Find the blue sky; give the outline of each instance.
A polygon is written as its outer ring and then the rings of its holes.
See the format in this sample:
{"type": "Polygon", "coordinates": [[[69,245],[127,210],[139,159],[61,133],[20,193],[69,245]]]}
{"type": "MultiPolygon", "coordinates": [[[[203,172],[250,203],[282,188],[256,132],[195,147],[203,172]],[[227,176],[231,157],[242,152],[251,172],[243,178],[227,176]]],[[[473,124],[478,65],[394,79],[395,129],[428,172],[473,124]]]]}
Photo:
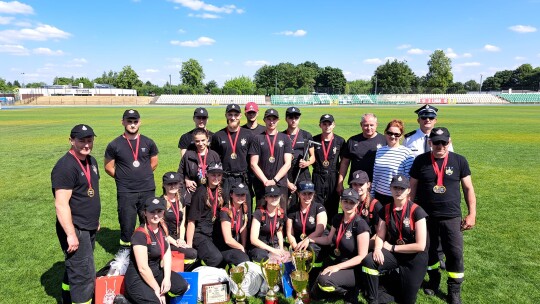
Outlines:
{"type": "Polygon", "coordinates": [[[8,81],[33,82],[40,81],[51,83],[54,77],[87,77],[92,79],[101,75],[103,71],[120,71],[124,65],[131,65],[142,80],[162,85],[172,77],[172,84],[180,83],[179,71],[182,62],[194,57],[202,65],[206,76],[204,83],[214,79],[221,86],[226,80],[242,75],[253,77],[256,70],[265,64],[316,62],[320,67],[329,66],[341,68],[348,80],[369,79],[377,66],[389,59],[405,60],[417,75],[426,75],[428,57],[435,49],[442,49],[452,60],[454,81],[480,80],[481,73],[484,79],[499,70],[514,69],[525,62],[540,67],[540,0],[399,1],[395,0],[380,1],[256,0],[98,0],[94,1],[34,0],[0,1],[0,77],[8,81]]]}

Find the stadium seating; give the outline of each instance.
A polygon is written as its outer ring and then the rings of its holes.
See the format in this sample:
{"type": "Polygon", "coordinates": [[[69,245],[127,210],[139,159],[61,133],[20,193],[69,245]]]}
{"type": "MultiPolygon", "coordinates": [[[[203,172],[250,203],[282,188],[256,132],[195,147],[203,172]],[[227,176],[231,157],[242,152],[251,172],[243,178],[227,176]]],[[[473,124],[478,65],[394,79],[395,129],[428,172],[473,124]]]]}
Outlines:
{"type": "Polygon", "coordinates": [[[417,103],[429,103],[468,104],[503,104],[507,102],[495,95],[489,94],[416,94],[416,98],[417,103]]]}
{"type": "Polygon", "coordinates": [[[241,105],[250,102],[254,102],[258,104],[265,104],[265,95],[161,95],[155,102],[155,104],[182,105],[225,105],[229,104],[234,103],[241,105]]]}
{"type": "Polygon", "coordinates": [[[498,95],[507,101],[511,103],[540,103],[540,93],[502,93],[498,95]]]}
{"type": "Polygon", "coordinates": [[[271,95],[271,101],[272,105],[284,105],[282,106],[291,105],[343,105],[366,104],[373,104],[375,103],[369,95],[338,95],[316,94],[311,95],[271,95]]]}

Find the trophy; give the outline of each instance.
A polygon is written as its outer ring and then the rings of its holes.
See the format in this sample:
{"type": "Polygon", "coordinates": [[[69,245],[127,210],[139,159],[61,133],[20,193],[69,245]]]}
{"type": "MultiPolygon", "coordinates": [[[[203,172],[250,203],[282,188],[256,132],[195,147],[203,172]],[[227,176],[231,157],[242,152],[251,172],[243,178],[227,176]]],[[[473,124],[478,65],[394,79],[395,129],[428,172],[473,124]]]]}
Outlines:
{"type": "Polygon", "coordinates": [[[297,297],[294,304],[305,304],[309,303],[309,296],[306,289],[308,285],[309,280],[309,276],[308,272],[301,270],[296,270],[291,273],[290,276],[293,288],[296,291],[297,297]]]}
{"type": "Polygon", "coordinates": [[[296,270],[303,271],[309,273],[311,270],[315,261],[315,255],[312,248],[311,247],[311,251],[305,250],[296,251],[292,252],[292,255],[296,270]]]}
{"type": "Polygon", "coordinates": [[[264,278],[265,278],[268,284],[269,289],[266,295],[265,300],[265,304],[277,304],[278,300],[275,288],[276,288],[278,283],[281,278],[281,268],[279,264],[275,263],[271,263],[267,261],[268,262],[261,262],[261,266],[264,278]]]}
{"type": "Polygon", "coordinates": [[[245,269],[244,266],[240,266],[232,267],[230,270],[230,276],[233,282],[237,284],[238,290],[236,294],[234,295],[236,304],[243,304],[247,303],[247,299],[245,293],[242,289],[242,283],[244,279],[246,273],[248,269],[248,265],[246,263],[245,265],[245,269]]]}

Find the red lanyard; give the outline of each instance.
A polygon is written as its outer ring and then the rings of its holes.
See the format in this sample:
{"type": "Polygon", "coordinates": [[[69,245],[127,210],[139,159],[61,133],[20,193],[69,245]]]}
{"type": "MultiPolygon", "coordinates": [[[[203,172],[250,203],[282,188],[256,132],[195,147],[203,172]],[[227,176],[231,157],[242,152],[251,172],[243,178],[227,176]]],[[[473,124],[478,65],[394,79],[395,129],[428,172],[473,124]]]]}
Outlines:
{"type": "Polygon", "coordinates": [[[399,233],[399,237],[398,240],[402,240],[403,239],[402,234],[403,221],[405,216],[407,207],[407,203],[405,203],[402,208],[401,213],[401,220],[398,219],[397,214],[395,208],[392,209],[394,219],[396,227],[399,233]]]}
{"type": "Polygon", "coordinates": [[[433,153],[430,154],[433,168],[437,176],[437,186],[441,186],[443,185],[444,171],[446,167],[448,160],[449,153],[448,155],[448,152],[444,158],[441,168],[439,169],[438,165],[433,155],[433,153]]]}
{"type": "Polygon", "coordinates": [[[203,177],[204,179],[206,175],[207,161],[207,157],[209,153],[208,149],[206,149],[206,154],[205,152],[204,159],[201,155],[201,153],[197,152],[198,157],[199,161],[199,166],[201,169],[201,180],[203,177]]]}
{"type": "Polygon", "coordinates": [[[270,139],[268,132],[266,132],[266,137],[269,147],[270,153],[270,157],[274,157],[274,153],[275,143],[278,136],[277,132],[271,144],[270,139]]]}
{"type": "Polygon", "coordinates": [[[154,233],[154,232],[150,230],[146,227],[147,230],[151,232],[154,236],[155,239],[159,246],[161,255],[161,259],[163,259],[165,251],[165,241],[163,238],[162,230],[158,227],[158,232],[159,236],[155,234],[154,233]]]}
{"type": "Polygon", "coordinates": [[[298,134],[300,133],[300,129],[298,129],[296,135],[295,133],[294,139],[291,139],[291,137],[288,131],[287,134],[289,138],[292,142],[292,149],[294,150],[295,145],[297,140],[298,134]]]}
{"type": "Polygon", "coordinates": [[[237,130],[235,138],[234,143],[230,134],[230,132],[228,128],[227,127],[227,132],[228,138],[230,142],[232,149],[232,154],[235,154],[236,152],[236,148],[239,135],[240,131],[241,128],[238,128],[238,132],[237,130]]]}
{"type": "Polygon", "coordinates": [[[125,138],[129,145],[133,155],[134,159],[134,161],[137,161],[138,159],[138,154],[140,142],[140,136],[137,135],[136,142],[136,149],[134,150],[132,145],[130,141],[126,136],[125,134],[121,135],[125,138]]]}
{"type": "Polygon", "coordinates": [[[92,189],[93,189],[91,183],[91,175],[90,167],[89,162],[90,162],[87,158],[86,169],[83,165],[79,158],[76,157],[73,151],[74,150],[69,150],[69,153],[76,159],[86,178],[88,183],[89,190],[92,189]]]}
{"type": "Polygon", "coordinates": [[[310,204],[307,209],[305,216],[303,216],[302,210],[299,211],[302,224],[302,234],[304,235],[306,234],[305,229],[306,231],[306,223],[308,216],[309,218],[309,213],[311,209],[311,205],[313,204],[310,204]]]}
{"type": "Polygon", "coordinates": [[[235,230],[235,235],[236,237],[239,233],[240,227],[241,227],[242,215],[240,210],[239,209],[237,213],[236,207],[235,209],[233,205],[232,207],[233,215],[232,222],[232,226],[235,230]],[[236,216],[237,214],[238,212],[238,217],[236,216]]]}
{"type": "Polygon", "coordinates": [[[218,198],[217,187],[216,189],[216,193],[215,198],[213,194],[212,195],[212,190],[208,187],[207,189],[209,197],[212,203],[213,207],[213,219],[217,218],[216,217],[217,212],[218,198]]]}
{"type": "Polygon", "coordinates": [[[342,238],[345,232],[348,228],[349,226],[354,220],[356,216],[355,214],[354,217],[347,223],[345,227],[344,226],[344,216],[338,230],[338,233],[336,237],[336,249],[339,249],[339,245],[342,238]]]}
{"type": "MultiPolygon", "coordinates": [[[[180,203],[177,194],[175,202],[169,201],[171,205],[171,209],[172,209],[176,219],[177,229],[178,229],[180,222],[179,215],[180,207],[180,203]],[[179,205],[175,206],[175,204],[176,203],[179,205]]],[[[177,232],[179,235],[179,230],[177,232]]],[[[168,198],[167,199],[168,201],[168,198]]]]}
{"type": "Polygon", "coordinates": [[[324,158],[324,161],[328,161],[328,157],[332,144],[334,137],[333,135],[329,142],[328,148],[325,148],[325,140],[323,140],[321,141],[324,158]]]}
{"type": "MultiPolygon", "coordinates": [[[[273,243],[275,231],[276,229],[278,214],[278,210],[276,210],[274,217],[273,226],[271,222],[270,221],[269,226],[271,237],[272,243],[273,243]]],[[[270,217],[270,216],[267,211],[268,216],[270,217]]],[[[264,212],[266,212],[265,210],[264,212]]]]}

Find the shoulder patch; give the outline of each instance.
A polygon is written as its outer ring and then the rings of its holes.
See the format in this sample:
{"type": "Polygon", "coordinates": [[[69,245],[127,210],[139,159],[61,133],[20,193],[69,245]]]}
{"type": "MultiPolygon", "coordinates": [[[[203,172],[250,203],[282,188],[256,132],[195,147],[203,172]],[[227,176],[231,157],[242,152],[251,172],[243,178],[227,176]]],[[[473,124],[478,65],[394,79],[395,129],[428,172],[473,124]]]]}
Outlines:
{"type": "Polygon", "coordinates": [[[416,130],[412,131],[404,135],[405,138],[407,138],[411,136],[416,133],[416,130]]]}

